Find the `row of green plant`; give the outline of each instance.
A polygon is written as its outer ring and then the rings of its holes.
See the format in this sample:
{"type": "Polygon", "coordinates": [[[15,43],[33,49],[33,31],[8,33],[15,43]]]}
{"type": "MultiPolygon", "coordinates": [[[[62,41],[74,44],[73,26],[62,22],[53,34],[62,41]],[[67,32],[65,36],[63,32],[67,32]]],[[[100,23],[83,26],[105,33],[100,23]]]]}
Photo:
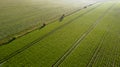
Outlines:
{"type": "MultiPolygon", "coordinates": [[[[96,22],[97,18],[99,18],[100,17],[102,13],[104,13],[109,5],[107,5],[102,11],[101,8],[106,6],[104,5],[106,4],[101,4],[103,5],[99,6],[93,10],[87,13],[85,13],[85,11],[86,12],[91,9],[97,6],[98,5],[96,5],[85,10],[82,11],[86,14],[81,16],[81,11],[77,14],[75,16],[71,16],[71,20],[69,17],[67,22],[66,20],[62,21],[66,23],[68,22],[72,22],[69,24],[66,24],[68,25],[62,27],[62,28],[55,31],[50,35],[39,41],[38,41],[35,43],[30,47],[18,54],[8,60],[6,61],[8,62],[4,62],[3,66],[16,66],[17,63],[17,66],[35,66],[39,67],[37,66],[48,67],[54,65],[55,62],[62,56],[63,56],[66,51],[71,48],[78,38],[84,34],[84,32],[86,32],[89,28],[92,25],[96,22]],[[80,17],[79,15],[80,12],[80,17]],[[93,14],[94,13],[96,14],[93,14]]],[[[37,34],[41,35],[38,33],[34,34],[33,33],[32,37],[36,36],[37,34]]],[[[27,45],[31,45],[29,42],[27,45]]],[[[45,27],[48,28],[50,27],[45,27]]],[[[5,55],[4,57],[6,58],[5,55]]],[[[51,25],[53,25],[52,23],[51,25]]],[[[28,41],[30,41],[29,39],[28,41]]],[[[9,54],[8,55],[9,57],[9,54]]]]}

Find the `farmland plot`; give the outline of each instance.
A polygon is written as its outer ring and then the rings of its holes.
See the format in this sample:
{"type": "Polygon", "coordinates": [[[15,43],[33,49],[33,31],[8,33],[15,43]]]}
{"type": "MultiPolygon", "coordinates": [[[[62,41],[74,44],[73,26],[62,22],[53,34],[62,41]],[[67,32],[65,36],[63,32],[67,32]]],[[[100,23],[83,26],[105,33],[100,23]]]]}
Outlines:
{"type": "Polygon", "coordinates": [[[29,43],[33,42],[31,41],[35,41],[40,38],[41,38],[47,34],[49,34],[49,32],[56,30],[58,28],[63,26],[67,23],[71,23],[71,20],[75,19],[76,20],[75,18],[81,16],[82,18],[83,14],[86,15],[84,14],[91,12],[89,11],[93,10],[98,6],[100,5],[96,5],[94,6],[84,10],[81,10],[81,11],[74,14],[65,18],[63,22],[62,20],[62,23],[60,23],[57,21],[53,23],[48,25],[44,28],[40,30],[37,30],[31,33],[16,40],[12,42],[11,43],[0,47],[0,50],[3,52],[0,52],[1,56],[0,54],[1,58],[0,56],[1,59],[5,56],[10,54],[12,52],[16,51],[16,50],[21,48],[22,47],[23,47],[28,44],[29,46],[29,43]],[[74,19],[73,16],[75,17],[74,19]],[[33,36],[34,34],[34,38],[33,36]]]}
{"type": "Polygon", "coordinates": [[[70,67],[76,66],[87,67],[92,67],[90,66],[95,67],[119,67],[120,63],[119,65],[119,48],[120,40],[119,36],[120,36],[118,33],[119,33],[119,28],[117,24],[119,24],[119,14],[116,18],[115,16],[117,12],[116,13],[116,9],[120,8],[119,2],[118,4],[111,8],[111,10],[106,15],[97,27],[84,39],[86,40],[84,40],[80,43],[78,48],[74,51],[71,54],[61,65],[61,67],[69,66],[70,67]]]}
{"type": "Polygon", "coordinates": [[[13,57],[3,64],[3,66],[16,66],[17,63],[17,66],[44,66],[48,67],[49,66],[51,67],[59,58],[60,57],[69,49],[78,38],[82,36],[86,30],[88,30],[90,26],[94,24],[99,17],[105,12],[106,12],[106,11],[110,5],[108,5],[102,4],[102,5],[90,12],[84,15],[83,17],[79,18],[79,17],[70,24],[69,24],[58,30],[53,33],[40,41],[36,43],[32,46],[20,53],[13,57]],[[103,6],[104,8],[101,11],[101,9],[103,6]],[[95,16],[96,17],[91,17],[91,16],[95,16]],[[93,14],[94,13],[96,14],[93,14]],[[86,19],[88,20],[85,20],[86,19]],[[70,33],[72,34],[69,34],[70,33]]]}
{"type": "Polygon", "coordinates": [[[0,40],[8,36],[13,36],[11,35],[16,34],[23,31],[24,30],[30,29],[30,28],[35,26],[37,25],[41,25],[43,23],[47,23],[52,20],[55,19],[59,18],[62,14],[69,14],[74,11],[81,8],[86,5],[88,5],[88,3],[82,2],[72,3],[68,1],[69,0],[65,0],[66,3],[63,2],[65,1],[59,1],[53,0],[55,1],[48,0],[50,1],[46,0],[18,0],[19,1],[14,0],[8,1],[10,0],[3,0],[1,1],[0,2],[0,40]],[[71,5],[72,4],[72,7],[71,5]]]}
{"type": "MultiPolygon", "coordinates": [[[[12,42],[6,45],[0,46],[0,66],[5,67],[119,67],[120,65],[119,60],[120,62],[119,47],[120,40],[119,21],[120,16],[119,12],[120,4],[119,2],[106,2],[104,3],[99,3],[95,5],[89,7],[85,9],[79,11],[69,16],[65,17],[63,21],[62,22],[56,21],[53,23],[48,25],[42,29],[39,30],[39,29],[32,32],[24,36],[19,38],[12,42]]],[[[39,1],[42,2],[40,1],[45,2],[44,0],[39,1]]],[[[76,9],[78,8],[73,7],[76,9]]]]}
{"type": "Polygon", "coordinates": [[[109,22],[110,25],[108,31],[107,29],[108,33],[105,38],[103,43],[102,44],[101,48],[96,56],[95,60],[92,61],[94,61],[93,65],[94,67],[98,66],[102,67],[100,66],[113,67],[119,67],[120,65],[119,61],[120,63],[120,48],[119,50],[120,42],[120,33],[119,35],[120,31],[119,30],[120,26],[118,25],[120,22],[119,20],[120,16],[118,13],[119,8],[120,10],[120,4],[119,6],[120,3],[118,3],[112,10],[109,15],[106,16],[102,22],[109,22]]]}

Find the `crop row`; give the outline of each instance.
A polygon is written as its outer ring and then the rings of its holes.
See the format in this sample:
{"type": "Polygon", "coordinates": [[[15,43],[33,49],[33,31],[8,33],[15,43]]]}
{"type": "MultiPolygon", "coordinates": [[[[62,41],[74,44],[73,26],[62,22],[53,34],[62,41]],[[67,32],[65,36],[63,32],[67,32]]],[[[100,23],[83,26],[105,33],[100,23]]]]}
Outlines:
{"type": "MultiPolygon", "coordinates": [[[[105,37],[104,37],[106,33],[105,33],[107,29],[106,29],[109,23],[100,21],[100,22],[97,26],[84,40],[79,44],[78,48],[76,48],[76,50],[71,53],[60,66],[66,66],[77,67],[75,66],[87,67],[85,66],[91,67],[91,63],[92,64],[94,59],[95,59],[96,56],[94,56],[98,54],[96,53],[99,52],[101,46],[100,46],[103,41],[105,37]]],[[[110,5],[112,4],[107,4],[105,5],[109,5],[110,9],[112,7],[110,5]]],[[[100,9],[104,10],[106,8],[104,6],[104,9],[102,8],[100,9]]],[[[103,16],[102,21],[104,18],[103,16]]],[[[107,13],[109,13],[108,11],[107,13]]]]}
{"type": "MultiPolygon", "coordinates": [[[[16,40],[14,42],[11,42],[10,44],[6,45],[0,47],[1,50],[5,50],[5,52],[4,51],[3,52],[1,52],[1,58],[2,58],[2,55],[5,55],[5,53],[8,54],[12,53],[10,51],[16,51],[17,49],[20,49],[22,47],[26,45],[29,43],[39,38],[40,38],[46,34],[59,27],[61,27],[61,25],[64,25],[65,23],[68,22],[68,24],[71,18],[73,20],[73,18],[72,18],[74,16],[74,17],[78,17],[79,15],[81,15],[87,12],[86,11],[88,11],[91,10],[91,8],[93,9],[94,7],[93,8],[92,7],[86,10],[83,10],[73,15],[69,16],[65,18],[64,21],[62,23],[58,23],[58,22],[53,23],[45,27],[44,29],[41,29],[41,30],[37,30],[33,32],[16,40]],[[11,46],[11,45],[14,45],[14,46],[11,46]],[[35,36],[33,37],[33,35],[35,36]],[[24,42],[24,41],[26,41],[24,42]],[[35,34],[35,35],[34,34],[35,34]],[[7,49],[7,50],[6,50],[7,49]],[[8,52],[9,52],[9,53],[8,52]]],[[[3,57],[4,57],[4,56],[3,57]]]]}
{"type": "MultiPolygon", "coordinates": [[[[23,3],[21,4],[17,3],[20,5],[15,4],[18,2],[12,4],[12,5],[16,5],[17,6],[12,6],[8,4],[8,6],[6,1],[6,3],[2,3],[5,4],[7,5],[5,5],[2,7],[1,7],[0,14],[0,21],[1,19],[0,23],[1,27],[0,25],[0,40],[4,38],[15,34],[24,30],[28,29],[37,25],[41,25],[43,23],[47,23],[47,22],[57,18],[57,19],[63,14],[70,14],[70,13],[75,11],[76,10],[81,8],[87,4],[80,3],[78,6],[75,7],[74,5],[74,7],[69,5],[68,7],[68,5],[54,4],[48,3],[44,4],[43,5],[41,1],[39,5],[37,4],[31,5],[27,3],[28,4],[23,4],[23,3]]],[[[1,6],[3,5],[1,3],[1,6]]]]}
{"type": "Polygon", "coordinates": [[[120,36],[118,33],[119,33],[119,27],[118,22],[119,24],[119,19],[118,18],[120,17],[115,17],[115,16],[117,13],[116,9],[119,9],[120,7],[119,2],[112,10],[109,15],[108,14],[102,22],[107,21],[105,22],[109,22],[110,26],[108,30],[108,34],[107,34],[103,44],[102,43],[103,46],[101,48],[100,52],[99,52],[97,57],[95,61],[97,61],[92,65],[94,66],[98,66],[99,64],[99,66],[114,67],[119,67],[120,66],[119,59],[120,61],[119,54],[119,50],[120,52],[119,48],[120,44],[119,45],[120,41],[119,35],[120,36]]]}
{"type": "MultiPolygon", "coordinates": [[[[56,31],[42,40],[38,42],[32,46],[30,47],[26,50],[20,53],[13,57],[3,64],[4,65],[16,66],[14,65],[17,64],[19,65],[17,66],[23,66],[21,65],[26,66],[50,66],[56,62],[58,58],[64,54],[73,44],[79,37],[77,36],[82,36],[82,35],[85,31],[89,29],[89,26],[91,26],[101,14],[102,12],[103,14],[105,10],[99,10],[100,8],[104,6],[103,4],[102,6],[100,6],[96,9],[95,10],[90,12],[86,14],[81,17],[81,16],[72,21],[73,22],[69,24],[56,31]],[[94,14],[92,13],[96,12],[96,14],[94,14]],[[95,16],[96,17],[91,17],[91,16],[95,16]],[[85,20],[86,19],[88,20],[85,20]]],[[[74,19],[74,16],[72,16],[73,18],[74,19]]]]}

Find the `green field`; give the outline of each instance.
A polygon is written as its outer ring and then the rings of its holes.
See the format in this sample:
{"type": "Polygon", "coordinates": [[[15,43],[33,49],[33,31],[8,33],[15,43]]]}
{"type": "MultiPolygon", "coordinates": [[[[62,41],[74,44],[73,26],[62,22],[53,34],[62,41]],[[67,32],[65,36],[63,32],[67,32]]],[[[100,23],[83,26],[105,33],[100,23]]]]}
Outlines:
{"type": "MultiPolygon", "coordinates": [[[[119,50],[120,44],[120,18],[120,2],[116,1],[117,2],[100,2],[88,7],[88,8],[79,10],[73,14],[66,16],[62,22],[56,21],[52,22],[46,26],[42,29],[38,29],[31,32],[13,41],[8,44],[0,46],[0,67],[120,67],[120,48],[119,50]]],[[[19,16],[19,14],[17,14],[13,15],[18,17],[11,17],[9,16],[4,18],[0,16],[0,19],[9,19],[2,22],[6,22],[8,26],[8,28],[7,29],[6,25],[0,27],[0,31],[4,30],[5,31],[9,32],[9,34],[4,34],[5,36],[8,35],[18,32],[27,28],[28,25],[28,28],[32,25],[36,25],[41,23],[43,22],[33,22],[37,20],[34,19],[34,17],[41,19],[39,17],[43,18],[41,17],[48,18],[42,21],[46,21],[50,18],[44,14],[48,13],[49,14],[51,19],[51,13],[53,18],[57,14],[52,14],[53,12],[57,10],[61,10],[57,17],[55,18],[59,18],[59,16],[65,12],[65,14],[67,14],[71,13],[80,8],[81,7],[77,5],[82,5],[81,8],[85,6],[85,5],[89,5],[91,3],[80,3],[74,4],[74,2],[69,3],[67,6],[64,2],[64,4],[62,8],[54,9],[61,6],[60,2],[58,6],[58,3],[56,8],[54,4],[50,6],[49,4],[45,6],[41,6],[41,8],[37,7],[39,5],[46,5],[42,2],[44,2],[47,4],[48,1],[41,0],[40,2],[33,3],[30,8],[26,8],[28,5],[24,8],[26,9],[22,12],[27,14],[19,16]],[[15,29],[15,30],[10,31],[9,25],[10,26],[15,29]],[[20,25],[19,31],[18,29],[17,32],[15,28],[18,28],[19,26],[16,25],[20,25]],[[46,8],[48,9],[42,10],[38,11],[40,9],[47,7],[46,8]],[[32,7],[38,8],[34,10],[33,9],[32,7]],[[71,7],[70,4],[71,4],[75,5],[71,7]],[[41,12],[43,13],[39,16],[38,14],[41,13],[41,12]],[[11,21],[15,21],[10,23],[7,23],[11,21]],[[46,10],[49,11],[45,13],[46,10]],[[29,20],[30,21],[32,22],[30,24],[29,20]],[[34,13],[34,11],[38,12],[34,13]],[[29,23],[25,22],[28,21],[29,23]],[[22,25],[25,27],[20,26],[22,25]],[[27,24],[27,25],[23,25],[25,24],[27,24]],[[18,19],[20,20],[15,20],[18,19]]],[[[4,14],[2,15],[6,16],[9,14],[4,14]]],[[[0,11],[1,15],[3,11],[0,11]]],[[[6,9],[4,8],[0,8],[1,9],[6,9]]],[[[0,32],[0,33],[4,33],[5,32],[0,32]]],[[[18,3],[22,3],[24,2],[20,2],[18,3]]],[[[27,3],[29,2],[25,2],[23,3],[27,3]]],[[[16,6],[16,10],[18,10],[17,8],[16,6]]],[[[8,13],[10,12],[5,11],[8,13]]]]}
{"type": "Polygon", "coordinates": [[[40,27],[42,23],[47,23],[51,22],[51,21],[59,18],[62,14],[66,14],[66,15],[71,13],[78,9],[82,8],[84,6],[89,4],[90,3],[83,2],[79,2],[77,3],[73,2],[73,3],[68,1],[68,0],[57,1],[55,0],[29,0],[31,1],[27,0],[17,0],[19,1],[13,0],[1,0],[0,3],[0,40],[4,38],[12,36],[19,33],[20,32],[24,32],[29,29],[39,25],[40,27]]]}

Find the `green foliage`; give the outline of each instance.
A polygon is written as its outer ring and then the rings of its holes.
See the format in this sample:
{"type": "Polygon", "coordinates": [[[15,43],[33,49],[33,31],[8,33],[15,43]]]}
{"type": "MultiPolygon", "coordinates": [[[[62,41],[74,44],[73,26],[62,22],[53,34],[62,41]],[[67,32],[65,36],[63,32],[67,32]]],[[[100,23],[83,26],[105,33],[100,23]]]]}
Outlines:
{"type": "Polygon", "coordinates": [[[7,0],[3,0],[1,1],[0,2],[0,40],[8,36],[10,36],[20,32],[24,30],[28,29],[37,25],[40,25],[44,23],[49,23],[47,22],[51,21],[55,19],[57,19],[63,14],[68,14],[74,11],[79,8],[82,8],[84,4],[85,6],[86,4],[81,2],[77,4],[79,6],[74,6],[76,5],[74,2],[72,6],[71,3],[66,4],[63,2],[58,1],[54,0],[56,1],[40,0],[30,0],[32,1],[26,0],[10,0],[12,1],[7,0]]]}
{"type": "Polygon", "coordinates": [[[120,60],[119,55],[120,51],[119,47],[120,45],[120,41],[119,20],[120,16],[117,10],[118,10],[120,6],[119,3],[115,3],[115,4],[117,4],[112,7],[110,6],[114,3],[103,3],[99,6],[98,5],[100,4],[97,4],[91,7],[89,7],[86,9],[85,9],[66,17],[65,18],[62,22],[57,21],[48,25],[42,29],[40,31],[39,29],[32,32],[24,36],[17,39],[9,44],[2,46],[0,46],[0,62],[5,59],[8,58],[5,62],[1,64],[1,66],[6,67],[50,67],[56,63],[61,57],[66,56],[61,62],[59,66],[62,67],[92,67],[90,66],[97,67],[119,67],[120,63],[119,64],[120,60]],[[71,49],[78,39],[85,35],[87,30],[88,32],[90,28],[90,31],[79,43],[77,47],[72,50],[68,55],[64,55],[70,50],[68,49],[71,49]],[[27,45],[31,45],[30,47],[26,47],[26,49],[22,49],[22,48],[27,45]],[[14,53],[18,50],[19,50],[21,49],[20,53],[14,53]],[[13,56],[11,55],[12,52],[15,55],[13,56]],[[108,10],[109,8],[110,8],[112,9],[108,10]],[[109,11],[106,13],[107,10],[109,11]],[[11,58],[8,57],[12,56],[11,58]],[[97,7],[97,8],[94,7],[98,6],[97,7]],[[52,33],[49,32],[53,31],[52,32],[52,33]],[[94,24],[97,23],[96,25],[94,24]],[[44,39],[39,39],[42,38],[44,39]]]}

